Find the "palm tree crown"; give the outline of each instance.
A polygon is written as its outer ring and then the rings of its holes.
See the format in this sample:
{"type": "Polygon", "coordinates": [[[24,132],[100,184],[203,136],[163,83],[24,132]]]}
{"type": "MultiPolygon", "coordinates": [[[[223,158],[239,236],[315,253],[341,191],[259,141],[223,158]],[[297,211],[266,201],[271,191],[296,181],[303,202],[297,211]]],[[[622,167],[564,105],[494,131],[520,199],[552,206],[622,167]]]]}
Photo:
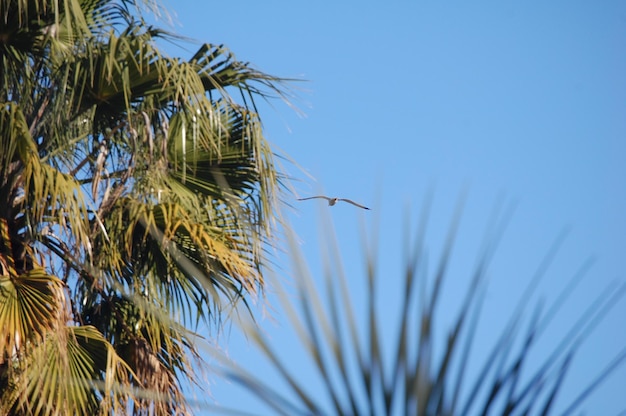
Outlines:
{"type": "Polygon", "coordinates": [[[117,412],[185,413],[180,379],[194,379],[193,359],[199,358],[192,340],[191,324],[218,319],[223,308],[262,288],[263,245],[271,238],[280,178],[254,106],[254,97],[281,92],[279,79],[262,73],[241,62],[222,46],[204,44],[190,60],[167,57],[160,52],[155,41],[172,35],[146,24],[141,14],[144,4],[135,1],[77,0],[50,1],[0,0],[0,101],[0,393],[0,413],[42,413],[87,414],[117,412]],[[137,396],[131,387],[140,387],[145,393],[137,396]],[[242,99],[232,99],[231,92],[237,92],[242,99]]]}

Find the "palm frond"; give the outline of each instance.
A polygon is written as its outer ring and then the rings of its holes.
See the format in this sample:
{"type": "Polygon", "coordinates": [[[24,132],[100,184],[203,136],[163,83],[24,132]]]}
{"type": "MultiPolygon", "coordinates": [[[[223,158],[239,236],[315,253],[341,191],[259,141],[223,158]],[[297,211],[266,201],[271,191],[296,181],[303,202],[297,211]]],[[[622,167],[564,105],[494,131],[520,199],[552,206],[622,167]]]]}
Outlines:
{"type": "Polygon", "coordinates": [[[33,269],[22,275],[16,275],[14,268],[9,268],[8,273],[0,277],[0,350],[4,353],[0,358],[0,363],[25,354],[24,348],[30,343],[39,342],[45,337],[47,333],[54,330],[60,323],[58,304],[58,299],[63,296],[61,291],[62,283],[57,277],[49,275],[42,269],[33,269]],[[5,352],[11,352],[11,356],[7,356],[5,352]]]}
{"type": "MultiPolygon", "coordinates": [[[[528,305],[534,302],[532,293],[562,241],[561,235],[538,269],[537,277],[529,281],[529,290],[520,299],[520,307],[513,314],[478,373],[470,376],[467,371],[470,361],[475,361],[472,353],[487,282],[486,276],[491,259],[509,221],[512,210],[497,211],[475,267],[471,273],[469,287],[443,342],[435,335],[441,333],[438,304],[443,294],[443,283],[450,278],[448,269],[453,257],[453,249],[462,209],[461,204],[453,220],[437,266],[432,276],[427,275],[427,262],[424,238],[429,209],[427,205],[416,235],[417,243],[411,247],[407,238],[405,244],[406,257],[398,326],[386,321],[385,326],[394,328],[392,341],[388,342],[389,329],[381,329],[383,310],[391,306],[376,303],[381,277],[377,271],[375,253],[367,252],[364,284],[366,312],[363,319],[357,319],[336,244],[332,237],[324,245],[327,249],[323,287],[326,297],[321,297],[299,253],[295,238],[291,236],[290,243],[297,295],[295,301],[278,288],[282,309],[301,343],[303,356],[310,360],[321,382],[321,389],[310,389],[310,378],[287,364],[258,326],[244,323],[242,327],[283,382],[283,390],[264,381],[265,376],[255,374],[226,359],[222,368],[226,377],[277,414],[404,414],[412,415],[497,414],[551,414],[555,409],[555,400],[580,345],[617,302],[626,295],[626,285],[606,288],[571,325],[569,332],[534,367],[529,363],[531,354],[536,354],[537,343],[572,292],[575,286],[588,271],[590,263],[584,262],[580,270],[546,312],[539,301],[529,312],[528,305]],[[526,331],[520,328],[530,312],[526,331]],[[382,354],[385,347],[395,351],[390,355],[382,354]]],[[[615,365],[602,371],[587,389],[571,401],[567,414],[580,409],[584,400],[626,356],[623,352],[612,361],[615,365]]],[[[237,410],[215,407],[226,413],[237,410]]]]}
{"type": "Polygon", "coordinates": [[[136,400],[134,393],[127,387],[129,377],[136,377],[131,369],[117,354],[114,349],[95,328],[88,326],[67,326],[48,333],[44,340],[33,347],[32,351],[25,360],[17,366],[19,374],[11,388],[5,391],[2,402],[3,406],[10,405],[11,412],[26,412],[30,414],[64,414],[68,411],[77,414],[93,414],[98,411],[122,410],[129,399],[136,400]]]}
{"type": "MultiPolygon", "coordinates": [[[[60,231],[63,238],[75,241],[77,246],[89,255],[91,251],[88,234],[89,230],[88,215],[79,185],[74,178],[42,162],[35,142],[29,133],[25,118],[18,105],[5,103],[0,110],[1,126],[4,139],[2,160],[5,186],[2,193],[5,209],[15,212],[22,210],[27,212],[24,225],[28,230],[28,238],[33,239],[40,235],[47,235],[51,233],[51,227],[55,227],[60,231]]],[[[6,212],[7,216],[11,217],[10,213],[6,212]]]]}

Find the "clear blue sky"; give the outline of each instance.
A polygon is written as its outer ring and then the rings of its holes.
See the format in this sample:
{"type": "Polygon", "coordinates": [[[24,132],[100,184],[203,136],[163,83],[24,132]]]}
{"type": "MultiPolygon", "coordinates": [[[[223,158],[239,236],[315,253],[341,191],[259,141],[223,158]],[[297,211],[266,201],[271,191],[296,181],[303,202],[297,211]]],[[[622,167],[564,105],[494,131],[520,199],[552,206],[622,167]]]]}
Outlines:
{"type": "MultiPolygon", "coordinates": [[[[450,279],[466,279],[461,266],[472,267],[490,210],[501,194],[518,206],[490,271],[491,282],[486,301],[484,337],[496,336],[512,304],[562,228],[571,226],[571,232],[538,293],[551,301],[589,255],[597,256],[595,264],[545,342],[552,347],[585,306],[613,280],[626,280],[626,12],[626,1],[360,1],[326,2],[283,1],[195,2],[167,2],[176,15],[176,32],[204,42],[226,44],[237,57],[270,74],[308,80],[294,85],[300,92],[295,104],[307,115],[301,118],[279,102],[262,113],[268,139],[315,178],[313,182],[287,163],[286,168],[303,181],[294,184],[300,197],[324,192],[353,199],[374,208],[369,213],[344,204],[333,207],[331,213],[355,294],[363,284],[359,229],[361,220],[371,227],[377,217],[380,221],[380,261],[393,288],[393,279],[400,281],[402,216],[409,203],[415,218],[428,188],[435,187],[434,213],[429,239],[435,256],[459,194],[469,188],[458,254],[459,267],[450,279]]],[[[626,301],[622,301],[581,347],[559,398],[567,399],[581,390],[626,344],[626,301]]],[[[295,202],[288,219],[301,240],[303,252],[314,273],[321,271],[318,253],[319,202],[295,202]]],[[[626,368],[619,369],[585,404],[589,414],[615,414],[626,409],[626,368]]],[[[259,372],[266,371],[251,346],[234,331],[220,340],[232,358],[259,372]]],[[[237,388],[214,379],[209,400],[252,411],[259,411],[237,388]]],[[[285,320],[279,318],[262,322],[285,355],[299,356],[285,320]]],[[[446,287],[451,299],[442,309],[455,311],[456,283],[446,287]]],[[[188,51],[167,49],[186,58],[197,49],[191,44],[188,51]]],[[[393,291],[381,303],[395,304],[393,291]]]]}

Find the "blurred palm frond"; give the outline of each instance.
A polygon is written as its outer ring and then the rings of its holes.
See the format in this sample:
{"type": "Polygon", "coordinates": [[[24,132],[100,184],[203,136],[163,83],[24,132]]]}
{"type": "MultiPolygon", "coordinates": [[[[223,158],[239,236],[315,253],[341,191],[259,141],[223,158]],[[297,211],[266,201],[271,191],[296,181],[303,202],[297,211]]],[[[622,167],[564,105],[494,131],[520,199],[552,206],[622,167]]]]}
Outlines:
{"type": "MultiPolygon", "coordinates": [[[[541,301],[535,300],[534,292],[565,237],[565,233],[559,236],[539,266],[501,332],[494,335],[490,351],[476,351],[476,342],[486,290],[489,265],[513,210],[497,211],[487,231],[482,252],[469,276],[469,285],[449,326],[443,328],[444,316],[442,305],[444,284],[451,279],[450,270],[463,205],[457,209],[433,272],[429,273],[425,236],[429,218],[430,204],[425,204],[421,220],[415,233],[416,242],[412,244],[408,231],[403,247],[407,257],[403,265],[403,277],[395,279],[377,272],[377,257],[374,249],[366,248],[366,273],[364,281],[365,311],[360,313],[352,307],[354,287],[349,288],[331,227],[326,226],[324,278],[319,291],[306,266],[293,234],[289,233],[295,297],[288,296],[279,283],[278,292],[282,309],[300,343],[298,363],[305,360],[310,363],[320,383],[315,385],[310,373],[298,372],[299,366],[280,357],[286,347],[273,345],[261,326],[242,323],[242,329],[252,340],[279,380],[266,383],[267,374],[257,374],[229,360],[222,360],[224,376],[256,401],[263,403],[272,414],[295,415],[404,414],[408,415],[535,414],[570,414],[580,410],[584,401],[626,358],[626,347],[578,396],[565,398],[570,402],[555,409],[555,400],[580,345],[626,292],[624,284],[609,287],[588,305],[562,338],[547,351],[542,345],[539,363],[532,356],[537,356],[539,342],[591,265],[591,261],[585,261],[555,301],[546,308],[541,301]],[[378,294],[383,287],[397,283],[401,285],[397,302],[383,304],[378,294]],[[400,311],[396,318],[389,318],[390,310],[400,311]]],[[[223,406],[211,406],[214,411],[229,414],[246,414],[223,406]]],[[[379,241],[376,234],[371,240],[374,246],[379,241]]],[[[404,230],[410,230],[407,219],[404,230]]]]}

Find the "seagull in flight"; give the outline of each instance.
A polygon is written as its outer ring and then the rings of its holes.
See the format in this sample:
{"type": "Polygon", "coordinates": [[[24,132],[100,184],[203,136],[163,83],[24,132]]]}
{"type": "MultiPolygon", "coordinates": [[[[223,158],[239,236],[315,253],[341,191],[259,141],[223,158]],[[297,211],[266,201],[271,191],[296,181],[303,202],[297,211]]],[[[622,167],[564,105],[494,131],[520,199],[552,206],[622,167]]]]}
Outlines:
{"type": "Polygon", "coordinates": [[[319,196],[315,196],[304,198],[300,198],[297,200],[301,201],[313,199],[318,198],[324,199],[328,201],[328,205],[331,206],[335,205],[338,201],[343,201],[349,203],[358,207],[366,210],[370,210],[371,209],[367,207],[359,204],[353,201],[348,199],[340,198],[333,197],[333,198],[321,195],[319,196]]]}

